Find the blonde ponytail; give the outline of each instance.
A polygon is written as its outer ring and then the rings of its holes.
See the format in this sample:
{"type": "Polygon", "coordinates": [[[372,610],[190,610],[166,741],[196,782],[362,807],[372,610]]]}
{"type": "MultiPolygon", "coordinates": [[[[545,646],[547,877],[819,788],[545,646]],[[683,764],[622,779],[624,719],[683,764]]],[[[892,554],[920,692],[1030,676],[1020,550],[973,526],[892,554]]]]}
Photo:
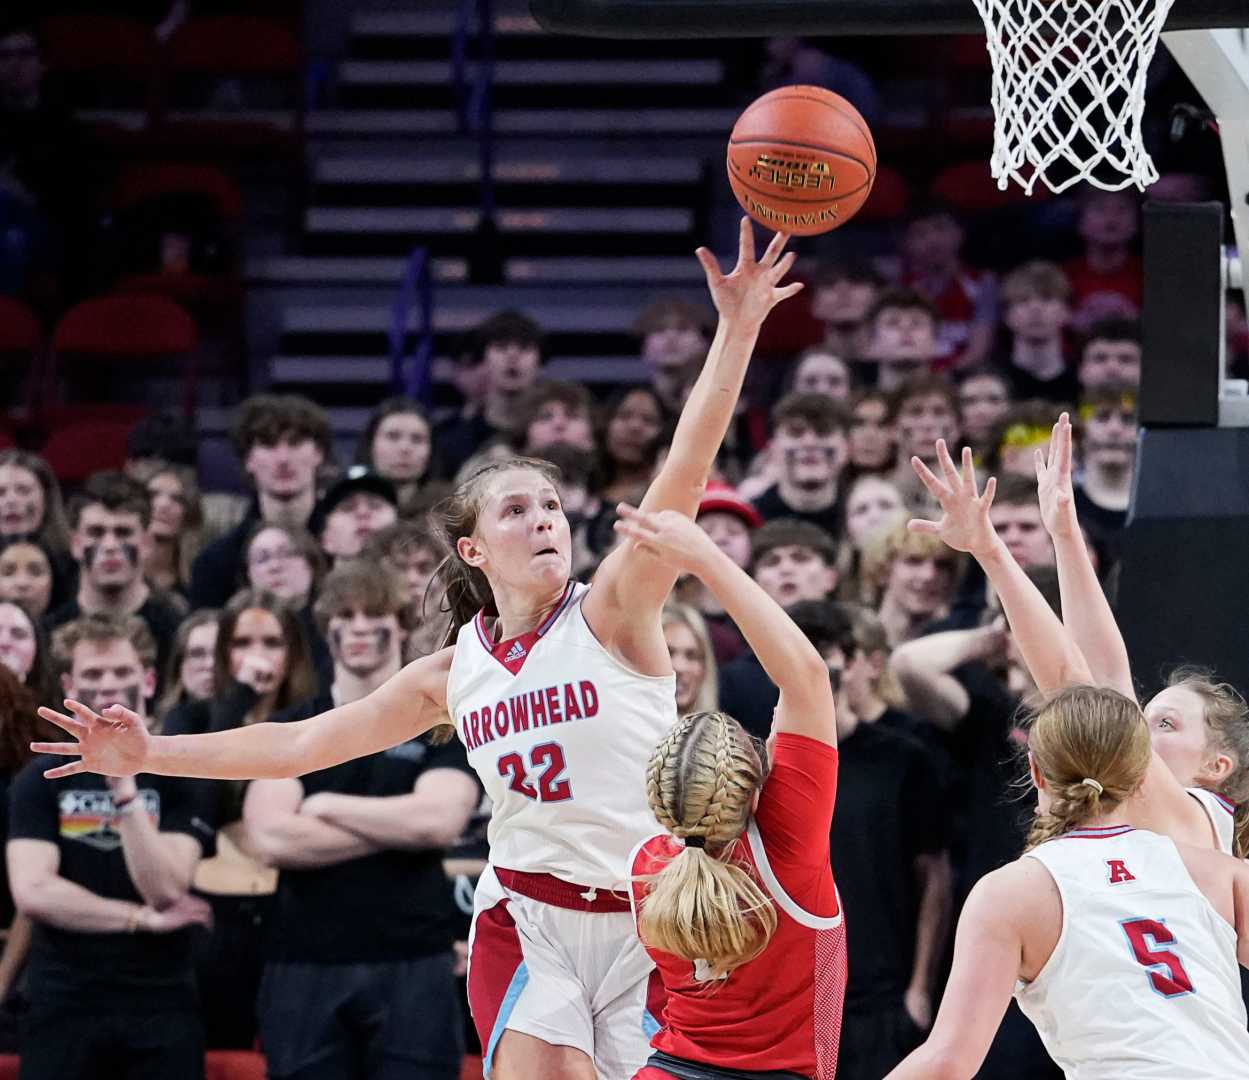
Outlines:
{"type": "Polygon", "coordinates": [[[1061,691],[1041,706],[1031,722],[1028,751],[1049,795],[1049,808],[1035,818],[1025,850],[1060,836],[1114,810],[1140,788],[1153,753],[1144,717],[1136,703],[1112,690],[1079,685],[1061,691]]]}
{"type": "Polygon", "coordinates": [[[753,742],[737,722],[721,712],[692,713],[678,721],[653,754],[647,768],[648,801],[659,822],[677,837],[693,841],[647,882],[639,918],[640,936],[648,946],[693,962],[704,962],[713,977],[721,977],[762,953],[776,929],[777,917],[773,903],[744,865],[730,861],[735,843],[745,830],[756,794],[763,781],[763,764],[753,742]]]}

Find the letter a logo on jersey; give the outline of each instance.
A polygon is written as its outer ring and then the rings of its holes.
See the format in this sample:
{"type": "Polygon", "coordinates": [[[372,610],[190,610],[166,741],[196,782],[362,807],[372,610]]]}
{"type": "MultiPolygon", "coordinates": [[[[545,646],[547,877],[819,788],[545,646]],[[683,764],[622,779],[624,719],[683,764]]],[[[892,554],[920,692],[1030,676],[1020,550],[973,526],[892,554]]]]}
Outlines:
{"type": "Polygon", "coordinates": [[[1127,868],[1125,862],[1121,860],[1108,860],[1107,863],[1109,874],[1109,884],[1114,885],[1136,880],[1134,875],[1127,868]]]}

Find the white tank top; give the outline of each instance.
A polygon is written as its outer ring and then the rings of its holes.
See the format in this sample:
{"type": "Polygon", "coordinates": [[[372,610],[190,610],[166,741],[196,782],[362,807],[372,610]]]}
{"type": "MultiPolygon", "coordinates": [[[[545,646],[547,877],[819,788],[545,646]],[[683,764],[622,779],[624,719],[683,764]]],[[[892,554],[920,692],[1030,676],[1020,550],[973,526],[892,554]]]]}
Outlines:
{"type": "Polygon", "coordinates": [[[676,721],[675,676],[648,677],[632,671],[610,655],[591,632],[580,607],[589,587],[570,582],[558,606],[539,628],[519,637],[496,643],[482,614],[460,629],[447,682],[447,710],[493,805],[488,834],[492,864],[517,871],[550,874],[562,880],[603,889],[627,889],[630,853],[638,843],[659,831],[646,799],[645,767],[655,747],[676,721]]]}
{"type": "Polygon", "coordinates": [[[1200,788],[1187,788],[1187,792],[1202,805],[1210,821],[1216,836],[1219,850],[1226,854],[1234,854],[1235,806],[1219,794],[1200,788]]]}
{"type": "Polygon", "coordinates": [[[1051,874],[1062,897],[1063,923],[1057,946],[1036,979],[1015,989],[1022,1012],[1032,1021],[1050,1055],[1070,1080],[1243,1080],[1249,1076],[1249,1038],[1236,958],[1237,935],[1194,884],[1172,840],[1154,833],[1119,826],[1078,830],[1028,852],[1051,874]]]}

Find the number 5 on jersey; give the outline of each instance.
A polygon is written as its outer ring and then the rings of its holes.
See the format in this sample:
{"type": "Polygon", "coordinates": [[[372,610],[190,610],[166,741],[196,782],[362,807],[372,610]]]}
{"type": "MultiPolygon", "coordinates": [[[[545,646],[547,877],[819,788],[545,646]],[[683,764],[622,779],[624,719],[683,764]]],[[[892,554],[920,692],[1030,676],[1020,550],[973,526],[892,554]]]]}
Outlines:
{"type": "Polygon", "coordinates": [[[566,762],[562,748],[558,743],[551,742],[536,745],[529,751],[530,767],[526,767],[525,761],[519,753],[513,752],[503,755],[498,761],[498,774],[508,780],[509,789],[528,798],[545,803],[564,801],[572,798],[570,781],[562,776],[566,768],[566,762]],[[536,788],[528,777],[542,769],[536,788]]]}
{"type": "Polygon", "coordinates": [[[1180,958],[1174,951],[1162,947],[1176,944],[1176,938],[1163,922],[1151,919],[1135,918],[1121,922],[1135,960],[1148,970],[1148,978],[1153,990],[1164,997],[1171,998],[1194,993],[1192,982],[1184,967],[1180,958]]]}

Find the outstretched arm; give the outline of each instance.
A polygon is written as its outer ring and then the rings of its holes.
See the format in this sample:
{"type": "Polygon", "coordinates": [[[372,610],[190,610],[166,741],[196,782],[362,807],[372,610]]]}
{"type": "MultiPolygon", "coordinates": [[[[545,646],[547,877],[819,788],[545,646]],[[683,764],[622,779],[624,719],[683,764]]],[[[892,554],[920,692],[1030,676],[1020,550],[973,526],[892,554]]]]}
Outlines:
{"type": "Polygon", "coordinates": [[[138,773],[218,779],[252,779],[296,777],[395,746],[446,722],[445,687],[453,649],[447,648],[411,663],[366,697],[307,720],[289,723],[265,723],[209,734],[154,736],[149,733],[142,717],[117,704],[97,713],[78,702],[66,701],[66,715],[41,706],[38,713],[73,736],[77,742],[33,743],[32,750],[77,759],[46,772],[49,779],[89,771],[108,776],[126,776],[138,773]]]}
{"type": "Polygon", "coordinates": [[[1038,494],[1044,523],[1053,540],[1062,601],[1063,621],[1073,640],[1084,656],[1095,684],[1112,688],[1136,701],[1136,697],[1126,647],[1111,608],[1095,572],[1077,520],[1071,477],[1072,459],[1072,430],[1068,414],[1064,412],[1053,428],[1047,453],[1036,452],[1038,494]]]}
{"type": "Polygon", "coordinates": [[[692,573],[704,583],[734,621],[780,693],[773,731],[799,734],[836,746],[834,698],[827,663],[783,609],[751,578],[725,555],[696,523],[675,511],[653,513],[623,505],[615,529],[635,546],[643,548],[672,573],[692,573]]]}
{"type": "Polygon", "coordinates": [[[961,476],[943,440],[936,444],[941,477],[934,475],[917,456],[911,463],[930,494],[938,501],[944,514],[940,521],[911,520],[910,529],[935,535],[957,550],[969,552],[981,566],[998,595],[1018,647],[1039,689],[1047,694],[1068,685],[1090,682],[1091,677],[1083,657],[1055,613],[1000,539],[988,518],[996,486],[994,478],[989,479],[982,495],[978,490],[970,448],[963,449],[961,476]]]}
{"type": "MultiPolygon", "coordinates": [[[[723,276],[711,252],[701,247],[697,254],[720,318],[708,356],[681,413],[665,463],[649,488],[640,506],[650,512],[673,510],[693,519],[718,452],[734,415],[749,361],[762,323],[775,304],[801,291],[802,283],[779,284],[794,262],[795,254],[782,254],[787,237],[777,233],[760,259],[756,260],[753,233],[749,219],[742,218],[738,262],[731,273],[723,276]]],[[[601,566],[583,610],[599,637],[613,642],[620,632],[654,622],[676,579],[675,572],[635,546],[627,545],[610,554],[601,566]]]]}

